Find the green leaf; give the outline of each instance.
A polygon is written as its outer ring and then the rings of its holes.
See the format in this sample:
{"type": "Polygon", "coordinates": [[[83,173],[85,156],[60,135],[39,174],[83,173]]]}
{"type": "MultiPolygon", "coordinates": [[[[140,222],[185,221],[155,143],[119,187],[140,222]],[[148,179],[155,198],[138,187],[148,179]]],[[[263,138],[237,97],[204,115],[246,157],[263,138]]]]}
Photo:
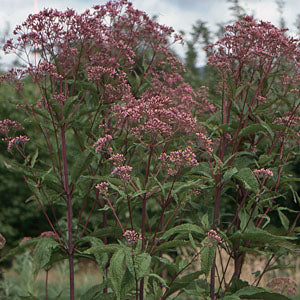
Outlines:
{"type": "Polygon", "coordinates": [[[165,188],[164,187],[157,178],[156,176],[153,176],[150,178],[154,179],[159,186],[162,192],[164,199],[166,197],[165,188]]]}
{"type": "Polygon", "coordinates": [[[264,131],[264,127],[260,124],[251,124],[242,129],[238,135],[240,137],[250,134],[254,134],[260,131],[264,131]]]}
{"type": "Polygon", "coordinates": [[[92,246],[100,246],[104,245],[102,240],[96,237],[92,236],[87,236],[83,237],[74,244],[77,245],[87,243],[91,243],[92,246]]]}
{"type": "Polygon", "coordinates": [[[247,84],[244,84],[240,86],[235,90],[234,97],[235,98],[240,94],[245,87],[247,87],[247,84]]]}
{"type": "Polygon", "coordinates": [[[229,181],[234,174],[238,173],[238,171],[236,167],[234,167],[230,169],[225,172],[223,176],[223,181],[225,182],[229,181]]]}
{"type": "Polygon", "coordinates": [[[208,230],[208,229],[210,226],[208,214],[204,214],[206,215],[203,215],[201,219],[201,223],[204,229],[204,230],[208,230]]]}
{"type": "MultiPolygon", "coordinates": [[[[213,264],[216,250],[216,245],[214,244],[213,243],[211,247],[206,246],[201,249],[201,271],[205,274],[206,278],[208,276],[213,264]]],[[[209,238],[207,241],[209,242],[209,238]]],[[[205,238],[204,242],[206,240],[205,238]]]]}
{"type": "Polygon", "coordinates": [[[240,223],[241,230],[244,230],[246,227],[250,217],[248,213],[247,213],[245,209],[241,209],[238,215],[240,220],[241,224],[240,223]]]}
{"type": "Polygon", "coordinates": [[[229,295],[227,296],[226,296],[222,299],[225,300],[240,300],[241,298],[235,295],[229,295]]]}
{"type": "Polygon", "coordinates": [[[110,206],[106,204],[103,208],[97,209],[97,211],[101,212],[110,210],[112,208],[110,206]]]}
{"type": "Polygon", "coordinates": [[[190,243],[189,241],[181,240],[176,240],[176,239],[171,241],[165,242],[158,246],[154,249],[153,254],[154,254],[160,251],[164,251],[171,248],[173,250],[177,248],[175,247],[181,246],[185,246],[190,245],[190,243]]]}
{"type": "Polygon", "coordinates": [[[194,187],[198,187],[202,180],[195,180],[197,181],[181,182],[176,182],[174,190],[172,190],[172,195],[177,194],[184,190],[193,188],[194,187]]]}
{"type": "Polygon", "coordinates": [[[259,116],[256,116],[258,119],[263,128],[268,132],[272,139],[274,138],[274,133],[268,124],[262,120],[259,116]]]}
{"type": "Polygon", "coordinates": [[[83,252],[83,253],[90,254],[98,254],[109,253],[113,253],[119,250],[120,250],[121,246],[117,244],[112,244],[108,245],[103,245],[91,247],[91,248],[83,252]]]}
{"type": "Polygon", "coordinates": [[[121,300],[121,295],[122,281],[124,274],[123,263],[125,256],[124,250],[123,249],[119,249],[118,251],[114,253],[111,259],[109,270],[109,272],[114,292],[115,292],[118,300],[121,300]]]}
{"type": "Polygon", "coordinates": [[[195,251],[197,251],[197,248],[193,237],[190,231],[189,234],[189,239],[192,246],[195,251]]]}
{"type": "Polygon", "coordinates": [[[234,295],[241,296],[241,297],[250,296],[261,292],[265,290],[264,289],[259,287],[251,286],[246,286],[234,293],[234,295]]]}
{"type": "Polygon", "coordinates": [[[232,282],[228,290],[228,293],[234,294],[234,293],[243,288],[249,286],[249,283],[247,281],[243,281],[235,277],[236,278],[233,278],[232,282]]]}
{"type": "Polygon", "coordinates": [[[127,197],[127,196],[124,191],[123,191],[109,181],[108,182],[111,188],[115,190],[119,193],[122,198],[126,199],[127,197]]]}
{"type": "Polygon", "coordinates": [[[168,286],[166,282],[163,278],[156,274],[152,273],[151,273],[146,276],[148,277],[153,278],[158,280],[164,287],[168,288],[168,286]]]}
{"type": "Polygon", "coordinates": [[[102,285],[98,285],[100,284],[96,285],[95,285],[90,288],[81,296],[80,300],[100,300],[101,298],[100,299],[103,289],[102,285]]]}
{"type": "Polygon", "coordinates": [[[177,278],[174,282],[170,284],[170,287],[168,291],[167,292],[167,296],[169,296],[177,291],[183,289],[181,288],[185,288],[195,280],[199,278],[199,276],[203,274],[203,272],[201,271],[197,271],[193,273],[192,273],[182,277],[183,278],[177,278]]]}
{"type": "Polygon", "coordinates": [[[39,153],[38,148],[36,148],[35,152],[31,160],[31,164],[30,167],[33,168],[35,164],[39,153]]]}
{"type": "Polygon", "coordinates": [[[180,224],[182,225],[178,225],[166,231],[161,238],[162,239],[166,239],[171,236],[177,233],[184,233],[184,232],[188,233],[193,231],[203,235],[204,234],[204,230],[199,226],[194,224],[180,224]]]}
{"type": "Polygon", "coordinates": [[[60,246],[60,244],[55,240],[50,238],[42,237],[38,242],[36,246],[34,254],[35,270],[35,274],[36,274],[50,262],[52,253],[56,248],[60,246]]]}
{"type": "Polygon", "coordinates": [[[234,177],[242,182],[245,186],[245,188],[254,192],[257,193],[259,192],[259,184],[255,176],[250,168],[243,168],[239,170],[238,173],[234,174],[234,177]]]}
{"type": "Polygon", "coordinates": [[[135,256],[135,260],[136,274],[138,279],[144,277],[148,272],[150,266],[151,260],[151,256],[147,253],[142,253],[140,254],[135,256]]]}
{"type": "Polygon", "coordinates": [[[287,219],[286,214],[285,216],[279,207],[277,210],[281,223],[286,231],[287,230],[289,229],[289,222],[290,224],[288,217],[287,219]]]}
{"type": "Polygon", "coordinates": [[[71,177],[71,181],[73,184],[77,182],[78,179],[88,167],[92,159],[93,155],[88,150],[84,150],[79,156],[73,163],[70,173],[71,177]]]}
{"type": "Polygon", "coordinates": [[[264,223],[263,226],[260,227],[263,229],[269,224],[271,219],[270,218],[268,215],[262,214],[258,214],[257,217],[260,218],[266,219],[265,225],[264,223]]]}
{"type": "Polygon", "coordinates": [[[29,248],[31,248],[37,244],[40,239],[38,238],[33,238],[23,243],[15,248],[14,248],[7,253],[4,257],[0,258],[0,263],[10,259],[16,255],[23,253],[23,252],[29,248]]]}
{"type": "Polygon", "coordinates": [[[146,194],[147,192],[147,190],[141,190],[139,191],[138,191],[131,195],[131,197],[132,199],[143,194],[146,194]]]}
{"type": "Polygon", "coordinates": [[[135,279],[133,274],[127,269],[126,269],[125,273],[122,279],[121,288],[121,299],[125,299],[125,296],[126,298],[128,292],[132,290],[135,286],[135,279]]]}
{"type": "Polygon", "coordinates": [[[19,296],[21,295],[17,296],[20,298],[18,299],[31,300],[40,300],[38,298],[32,295],[26,296],[19,296]]]}
{"type": "Polygon", "coordinates": [[[266,291],[258,293],[248,296],[243,296],[243,299],[254,299],[275,300],[290,300],[292,299],[288,297],[277,293],[269,292],[266,291]]]}
{"type": "Polygon", "coordinates": [[[293,244],[287,240],[293,240],[298,238],[284,236],[280,236],[274,235],[266,231],[259,228],[251,228],[251,230],[246,229],[246,231],[242,233],[241,231],[238,231],[234,233],[231,237],[232,240],[239,239],[250,240],[254,242],[260,242],[274,246],[284,248],[290,251],[297,252],[299,252],[300,250],[298,246],[293,244]]]}

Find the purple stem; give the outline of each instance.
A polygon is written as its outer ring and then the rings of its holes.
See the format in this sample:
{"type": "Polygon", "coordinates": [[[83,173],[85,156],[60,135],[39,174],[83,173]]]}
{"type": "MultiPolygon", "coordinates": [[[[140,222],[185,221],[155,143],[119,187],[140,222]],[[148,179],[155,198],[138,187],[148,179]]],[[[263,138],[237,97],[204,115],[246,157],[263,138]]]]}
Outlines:
{"type": "Polygon", "coordinates": [[[61,148],[62,152],[63,172],[63,181],[64,189],[67,195],[67,216],[68,238],[68,244],[69,266],[69,270],[70,292],[70,300],[74,300],[74,271],[73,250],[73,240],[72,242],[73,234],[73,227],[72,222],[73,218],[72,203],[71,194],[69,185],[68,174],[67,162],[66,151],[66,137],[65,139],[66,124],[64,123],[61,127],[61,148]]]}

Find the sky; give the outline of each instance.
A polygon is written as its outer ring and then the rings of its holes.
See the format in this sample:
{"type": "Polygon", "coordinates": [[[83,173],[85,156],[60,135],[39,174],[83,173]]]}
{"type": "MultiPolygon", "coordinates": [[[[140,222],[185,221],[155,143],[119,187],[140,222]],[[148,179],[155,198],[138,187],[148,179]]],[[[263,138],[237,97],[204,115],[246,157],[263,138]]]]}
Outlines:
{"type": "MultiPolygon", "coordinates": [[[[187,39],[194,23],[199,20],[206,22],[208,27],[212,31],[216,31],[218,22],[228,24],[233,18],[229,9],[231,5],[227,0],[131,0],[135,8],[145,11],[150,16],[157,15],[159,23],[173,27],[177,32],[182,31],[186,32],[187,39]]],[[[16,25],[21,23],[26,19],[27,15],[34,12],[36,5],[39,11],[44,8],[55,8],[61,10],[71,8],[81,12],[97,4],[105,4],[107,0],[0,0],[0,32],[2,37],[7,25],[11,33],[16,25]]],[[[278,27],[280,18],[277,7],[276,0],[240,0],[240,4],[245,8],[247,14],[253,14],[257,19],[271,22],[278,27]]],[[[286,27],[290,29],[290,34],[295,35],[296,30],[294,25],[297,15],[300,14],[300,7],[299,0],[285,0],[285,4],[283,14],[286,21],[286,27]]],[[[1,64],[7,65],[15,58],[4,56],[2,50],[0,50],[1,64]]],[[[174,49],[182,58],[186,49],[179,45],[174,49]]],[[[203,56],[200,52],[200,57],[198,63],[200,65],[204,63],[203,56]]]]}

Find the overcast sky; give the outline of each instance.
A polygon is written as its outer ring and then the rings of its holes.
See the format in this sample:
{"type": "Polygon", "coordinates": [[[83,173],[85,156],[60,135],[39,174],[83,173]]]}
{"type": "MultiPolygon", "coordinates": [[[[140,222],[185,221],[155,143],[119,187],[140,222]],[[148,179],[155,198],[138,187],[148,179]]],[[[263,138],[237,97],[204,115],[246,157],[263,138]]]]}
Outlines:
{"type": "MultiPolygon", "coordinates": [[[[226,0],[131,0],[135,7],[144,11],[151,16],[156,15],[160,23],[171,26],[177,31],[184,31],[189,33],[197,20],[206,21],[210,30],[215,31],[217,27],[216,24],[223,22],[228,23],[232,18],[231,12],[228,8],[232,5],[226,0]]],[[[50,7],[62,10],[68,8],[72,8],[80,12],[97,4],[103,4],[107,2],[106,0],[0,0],[0,33],[4,31],[6,24],[8,24],[11,32],[17,24],[21,24],[26,18],[28,14],[33,13],[35,9],[35,4],[37,4],[39,10],[50,7]]],[[[253,14],[258,19],[272,22],[274,25],[279,26],[279,16],[276,3],[276,0],[240,0],[240,4],[245,8],[248,14],[253,14]]],[[[287,25],[293,35],[296,32],[294,24],[297,16],[300,12],[300,4],[299,0],[285,0],[284,15],[287,25]]],[[[179,45],[176,50],[179,54],[183,55],[184,51],[179,45]]],[[[9,62],[8,58],[4,58],[1,51],[2,63],[9,62]]]]}

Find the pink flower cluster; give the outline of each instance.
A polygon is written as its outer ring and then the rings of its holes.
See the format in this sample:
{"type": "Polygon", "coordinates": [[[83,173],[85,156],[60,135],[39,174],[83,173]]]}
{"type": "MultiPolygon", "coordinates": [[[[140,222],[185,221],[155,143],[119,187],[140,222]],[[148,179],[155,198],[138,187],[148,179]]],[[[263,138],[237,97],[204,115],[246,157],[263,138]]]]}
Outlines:
{"type": "Polygon", "coordinates": [[[139,235],[136,231],[132,230],[126,230],[124,234],[123,235],[126,239],[126,240],[129,245],[133,245],[137,243],[139,239],[140,240],[141,239],[141,235],[139,235]]]}
{"type": "Polygon", "coordinates": [[[271,289],[273,291],[278,293],[282,293],[288,296],[293,296],[297,295],[297,289],[298,285],[297,282],[287,277],[277,277],[272,279],[267,283],[267,287],[271,289]]]}
{"type": "Polygon", "coordinates": [[[0,249],[3,248],[6,243],[6,240],[4,236],[0,233],[0,249]]]}
{"type": "Polygon", "coordinates": [[[125,166],[117,166],[112,172],[113,175],[117,175],[118,176],[123,180],[126,182],[130,181],[131,178],[130,173],[132,171],[132,167],[128,165],[123,165],[125,166]]]}
{"type": "Polygon", "coordinates": [[[108,134],[106,134],[105,137],[100,138],[95,142],[93,146],[96,148],[96,153],[99,153],[104,150],[107,144],[112,140],[112,136],[108,134]]]}
{"type": "Polygon", "coordinates": [[[12,138],[2,138],[3,141],[8,141],[8,147],[7,149],[10,153],[13,147],[18,147],[18,144],[21,144],[24,148],[24,144],[30,140],[27,136],[19,135],[21,136],[19,136],[12,138]]]}
{"type": "Polygon", "coordinates": [[[211,138],[207,137],[204,133],[200,132],[197,132],[196,135],[200,140],[201,143],[209,154],[213,153],[213,149],[212,146],[213,144],[211,138]]]}
{"type": "Polygon", "coordinates": [[[120,153],[116,154],[110,155],[112,156],[108,159],[110,160],[114,163],[112,164],[116,166],[120,166],[125,162],[125,158],[123,154],[118,154],[120,153]]]}
{"type": "Polygon", "coordinates": [[[267,177],[273,177],[273,172],[271,170],[262,168],[260,169],[255,169],[253,172],[254,174],[258,176],[262,174],[263,175],[267,177]]]}
{"type": "Polygon", "coordinates": [[[47,232],[43,232],[38,236],[40,237],[44,237],[53,238],[57,239],[58,237],[56,233],[52,231],[45,231],[47,232]]]}
{"type": "Polygon", "coordinates": [[[275,120],[275,123],[282,125],[299,125],[300,123],[300,116],[296,115],[288,114],[287,115],[280,117],[275,120]]]}
{"type": "Polygon", "coordinates": [[[2,121],[0,119],[0,132],[4,133],[7,137],[10,130],[13,130],[14,132],[18,130],[22,130],[24,129],[19,122],[10,120],[8,119],[6,119],[2,121]]]}
{"type": "MultiPolygon", "coordinates": [[[[114,137],[113,130],[126,131],[143,142],[149,142],[149,138],[154,139],[168,139],[179,132],[193,134],[197,125],[196,115],[201,112],[214,109],[212,105],[207,102],[205,93],[196,93],[190,85],[185,83],[181,73],[184,69],[183,65],[175,56],[170,49],[170,44],[181,39],[172,28],[159,24],[152,19],[144,12],[134,9],[131,3],[125,0],[108,1],[105,5],[98,5],[80,14],[69,8],[63,12],[53,9],[45,9],[37,14],[29,15],[27,19],[21,26],[17,26],[14,32],[15,38],[6,42],[4,49],[6,53],[25,53],[29,64],[24,73],[31,75],[35,82],[48,82],[45,77],[51,81],[43,86],[47,92],[48,98],[63,104],[65,97],[73,97],[58,87],[65,87],[66,81],[71,81],[72,88],[69,92],[76,90],[78,79],[87,78],[89,83],[87,89],[91,88],[98,93],[98,97],[103,105],[110,104],[108,111],[112,112],[110,132],[114,137]],[[32,53],[37,53],[39,60],[38,66],[34,61],[32,53]],[[142,76],[136,72],[140,67],[144,70],[142,76]]],[[[104,151],[111,138],[108,134],[100,139],[94,144],[97,153],[104,151]]],[[[10,81],[17,77],[18,73],[11,71],[10,81]]],[[[51,107],[44,103],[44,107],[50,111],[51,107]]],[[[79,105],[86,104],[85,98],[79,105]]]]}
{"type": "Polygon", "coordinates": [[[107,182],[104,182],[97,184],[96,187],[99,191],[99,193],[107,197],[108,196],[108,192],[109,184],[107,182]]]}
{"type": "MultiPolygon", "coordinates": [[[[131,128],[131,133],[137,137],[141,137],[150,134],[155,136],[159,134],[164,137],[168,137],[179,131],[187,133],[193,131],[196,126],[196,120],[192,117],[190,108],[193,104],[192,96],[187,100],[181,109],[180,105],[170,97],[176,89],[167,89],[164,86],[165,92],[168,92],[168,96],[160,95],[155,95],[154,91],[152,90],[147,91],[142,97],[138,98],[134,97],[131,95],[122,95],[123,104],[117,104],[113,106],[114,115],[119,121],[119,125],[125,121],[131,128]]],[[[157,80],[156,85],[162,85],[157,80]]],[[[153,79],[156,76],[154,72],[153,79]]],[[[172,98],[178,97],[178,94],[172,98]]],[[[157,87],[161,89],[162,87],[157,87]]]]}
{"type": "Polygon", "coordinates": [[[300,51],[298,45],[299,41],[292,37],[288,37],[285,33],[288,29],[279,29],[270,23],[262,21],[258,22],[251,16],[245,16],[234,24],[225,27],[225,32],[223,37],[213,45],[209,45],[207,49],[210,51],[211,55],[208,59],[208,64],[216,66],[224,77],[228,72],[232,73],[234,78],[238,81],[242,70],[248,71],[250,67],[253,70],[258,70],[262,67],[265,72],[270,72],[276,66],[283,62],[289,62],[294,64],[294,58],[299,56],[300,51]]]}
{"type": "Polygon", "coordinates": [[[178,168],[180,167],[189,166],[197,166],[198,164],[195,153],[193,153],[192,149],[189,145],[186,149],[182,150],[174,151],[169,154],[163,153],[159,156],[159,158],[162,162],[165,165],[170,166],[170,164],[174,164],[176,168],[169,168],[168,173],[170,175],[174,175],[178,172],[178,168]]]}
{"type": "Polygon", "coordinates": [[[216,242],[220,243],[222,242],[222,238],[219,236],[215,230],[211,229],[207,234],[207,235],[212,241],[216,241],[216,242]]]}

